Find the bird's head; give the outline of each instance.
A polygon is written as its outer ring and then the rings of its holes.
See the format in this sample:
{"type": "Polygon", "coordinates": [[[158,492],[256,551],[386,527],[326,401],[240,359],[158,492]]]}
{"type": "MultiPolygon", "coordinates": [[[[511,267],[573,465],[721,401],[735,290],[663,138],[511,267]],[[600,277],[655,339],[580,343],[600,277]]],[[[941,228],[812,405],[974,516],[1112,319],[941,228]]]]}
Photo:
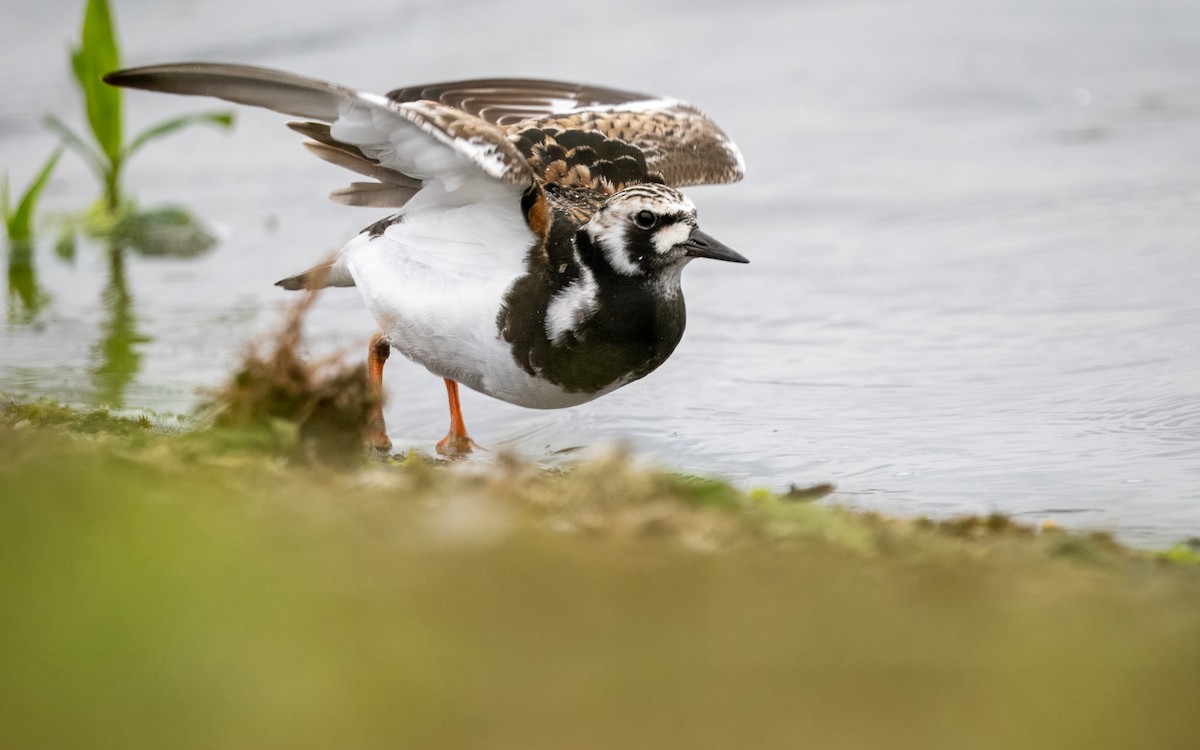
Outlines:
{"type": "Polygon", "coordinates": [[[742,263],[750,262],[745,257],[698,230],[696,209],[692,201],[673,188],[659,184],[637,184],[619,191],[609,197],[582,230],[594,246],[600,250],[608,266],[619,275],[656,278],[667,272],[677,272],[692,259],[699,257],[742,263]]]}

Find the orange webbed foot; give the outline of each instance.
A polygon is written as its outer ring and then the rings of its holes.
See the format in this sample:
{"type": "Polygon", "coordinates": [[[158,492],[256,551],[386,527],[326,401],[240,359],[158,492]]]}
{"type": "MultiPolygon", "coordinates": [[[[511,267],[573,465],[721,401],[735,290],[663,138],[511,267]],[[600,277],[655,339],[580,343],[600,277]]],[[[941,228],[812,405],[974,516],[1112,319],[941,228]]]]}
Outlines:
{"type": "Polygon", "coordinates": [[[469,455],[475,450],[486,450],[478,446],[467,434],[456,434],[452,432],[436,444],[436,450],[438,454],[448,459],[453,460],[464,458],[469,455]]]}

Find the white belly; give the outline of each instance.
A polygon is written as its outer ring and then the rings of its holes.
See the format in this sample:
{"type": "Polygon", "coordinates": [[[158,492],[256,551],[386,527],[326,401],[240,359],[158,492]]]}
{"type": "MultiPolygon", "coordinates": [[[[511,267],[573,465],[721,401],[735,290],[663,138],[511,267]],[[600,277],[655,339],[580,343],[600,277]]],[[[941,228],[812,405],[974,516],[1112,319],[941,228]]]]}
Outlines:
{"type": "Polygon", "coordinates": [[[602,392],[569,392],[548,381],[535,378],[516,364],[510,344],[499,337],[497,319],[503,299],[513,282],[522,275],[517,261],[504,268],[468,255],[432,258],[426,253],[405,252],[407,243],[396,244],[401,227],[411,232],[414,227],[405,223],[390,228],[387,235],[371,238],[361,235],[345,247],[345,261],[369,309],[392,347],[437,375],[510,403],[531,408],[562,408],[584,403],[616,388],[619,382],[602,392]]]}

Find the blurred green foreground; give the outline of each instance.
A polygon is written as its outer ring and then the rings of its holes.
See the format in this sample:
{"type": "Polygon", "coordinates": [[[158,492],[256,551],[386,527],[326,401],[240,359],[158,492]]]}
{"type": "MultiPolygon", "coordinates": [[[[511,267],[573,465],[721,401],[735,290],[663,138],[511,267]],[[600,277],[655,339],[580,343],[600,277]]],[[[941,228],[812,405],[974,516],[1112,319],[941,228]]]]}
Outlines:
{"type": "Polygon", "coordinates": [[[720,483],[647,471],[618,456],[595,460],[561,476],[502,460],[484,467],[376,463],[338,471],[207,443],[193,435],[158,436],[132,422],[51,428],[11,411],[0,422],[0,748],[1188,748],[1200,746],[1200,569],[1183,550],[1168,558],[1130,551],[1102,538],[1029,530],[995,518],[936,524],[888,520],[782,496],[744,495],[720,483]]]}

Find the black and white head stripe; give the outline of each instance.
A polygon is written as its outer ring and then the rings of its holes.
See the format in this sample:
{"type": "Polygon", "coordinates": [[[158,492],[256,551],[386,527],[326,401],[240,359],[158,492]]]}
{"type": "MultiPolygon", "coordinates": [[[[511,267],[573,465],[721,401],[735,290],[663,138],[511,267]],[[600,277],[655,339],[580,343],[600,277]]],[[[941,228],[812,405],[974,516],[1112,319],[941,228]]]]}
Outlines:
{"type": "Polygon", "coordinates": [[[619,274],[631,276],[647,273],[648,263],[666,255],[670,250],[686,240],[696,225],[696,209],[691,200],[673,188],[659,184],[638,184],[620,191],[609,199],[584,228],[593,242],[601,249],[610,267],[619,274]]]}

